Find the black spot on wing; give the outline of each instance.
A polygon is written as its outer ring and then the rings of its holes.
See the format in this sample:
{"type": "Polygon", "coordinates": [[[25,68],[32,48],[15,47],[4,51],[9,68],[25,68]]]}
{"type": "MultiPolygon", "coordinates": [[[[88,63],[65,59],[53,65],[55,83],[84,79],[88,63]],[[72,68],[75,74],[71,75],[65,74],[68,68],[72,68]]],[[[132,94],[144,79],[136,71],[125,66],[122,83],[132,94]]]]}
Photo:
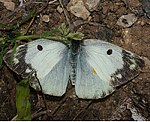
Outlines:
{"type": "Polygon", "coordinates": [[[127,82],[132,79],[138,75],[140,71],[138,71],[144,67],[144,65],[145,65],[143,60],[138,56],[134,54],[124,50],[122,50],[122,53],[124,64],[122,69],[118,69],[116,72],[111,75],[111,81],[113,85],[114,87],[115,85],[115,87],[123,84],[127,82]]]}
{"type": "Polygon", "coordinates": [[[44,50],[42,49],[44,48],[40,45],[37,45],[37,49],[40,51],[44,50]]]}
{"type": "Polygon", "coordinates": [[[113,51],[111,50],[113,49],[108,49],[107,52],[108,55],[111,55],[113,51]]]}

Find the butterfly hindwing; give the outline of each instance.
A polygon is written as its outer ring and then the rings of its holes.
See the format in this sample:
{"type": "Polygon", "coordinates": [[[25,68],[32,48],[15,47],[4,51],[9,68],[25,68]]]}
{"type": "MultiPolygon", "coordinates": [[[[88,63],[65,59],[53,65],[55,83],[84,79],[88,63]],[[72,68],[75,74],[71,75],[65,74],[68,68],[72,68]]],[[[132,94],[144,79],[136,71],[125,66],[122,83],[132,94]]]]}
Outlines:
{"type": "Polygon", "coordinates": [[[120,85],[125,83],[130,80],[134,77],[139,73],[139,69],[143,67],[144,63],[142,59],[136,55],[117,46],[109,43],[101,41],[102,40],[86,39],[88,40],[84,40],[83,44],[80,46],[80,50],[77,63],[77,70],[75,86],[76,93],[79,98],[94,99],[102,98],[108,95],[114,91],[116,87],[120,85]]]}
{"type": "Polygon", "coordinates": [[[14,56],[12,50],[7,53],[4,58],[4,60],[9,67],[18,74],[22,76],[22,77],[26,77],[31,78],[30,82],[31,86],[37,90],[40,90],[40,87],[38,81],[40,82],[42,89],[43,93],[56,96],[61,96],[65,93],[69,76],[69,50],[67,46],[60,42],[48,40],[46,39],[39,39],[28,43],[24,45],[19,46],[14,54],[14,56]]]}
{"type": "Polygon", "coordinates": [[[106,80],[104,83],[103,79],[98,76],[94,68],[87,62],[86,55],[85,56],[83,52],[82,54],[79,55],[79,57],[77,65],[77,72],[76,76],[75,89],[76,93],[79,98],[90,99],[97,99],[102,97],[106,95],[107,94],[111,94],[109,93],[113,92],[113,88],[106,80]]]}

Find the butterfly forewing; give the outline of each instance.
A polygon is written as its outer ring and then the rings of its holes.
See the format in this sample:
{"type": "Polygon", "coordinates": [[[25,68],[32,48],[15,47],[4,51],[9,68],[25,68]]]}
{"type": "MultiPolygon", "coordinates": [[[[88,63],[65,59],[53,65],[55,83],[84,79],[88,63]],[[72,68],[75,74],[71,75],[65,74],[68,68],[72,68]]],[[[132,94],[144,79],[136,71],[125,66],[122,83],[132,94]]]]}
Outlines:
{"type": "Polygon", "coordinates": [[[101,41],[102,40],[87,39],[86,41],[85,39],[80,49],[79,57],[77,63],[77,68],[76,81],[75,88],[77,96],[80,98],[95,99],[102,98],[108,95],[114,91],[116,87],[120,85],[125,83],[130,80],[138,74],[140,69],[144,66],[144,63],[142,59],[136,55],[117,46],[109,43],[101,41]]]}
{"type": "Polygon", "coordinates": [[[67,84],[69,77],[69,50],[67,46],[62,43],[45,39],[39,39],[28,43],[24,45],[19,46],[14,54],[14,56],[12,50],[7,53],[4,58],[4,60],[9,67],[18,74],[24,76],[22,77],[27,77],[31,79],[30,82],[31,86],[37,90],[40,90],[40,85],[39,87],[38,81],[39,81],[42,88],[43,93],[56,96],[60,96],[64,94],[66,90],[67,84]]]}

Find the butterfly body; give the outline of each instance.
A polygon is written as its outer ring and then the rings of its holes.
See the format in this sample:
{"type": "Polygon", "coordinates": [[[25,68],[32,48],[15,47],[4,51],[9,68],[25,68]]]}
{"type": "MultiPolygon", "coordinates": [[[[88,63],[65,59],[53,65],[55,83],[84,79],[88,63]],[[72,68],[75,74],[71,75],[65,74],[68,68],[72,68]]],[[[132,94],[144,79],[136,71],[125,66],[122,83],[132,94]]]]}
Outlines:
{"type": "Polygon", "coordinates": [[[77,68],[77,63],[79,56],[80,48],[80,44],[81,42],[80,41],[72,40],[71,46],[70,47],[71,51],[70,56],[70,63],[71,69],[70,76],[72,84],[73,85],[75,85],[76,78],[77,68]]]}
{"type": "Polygon", "coordinates": [[[43,93],[55,96],[62,96],[65,92],[67,87],[69,76],[75,88],[76,93],[79,98],[90,99],[97,99],[102,98],[110,94],[114,91],[116,87],[125,83],[130,80],[138,74],[140,69],[144,66],[144,61],[138,56],[113,44],[99,40],[95,39],[87,39],[82,41],[78,41],[74,40],[68,45],[55,41],[44,39],[39,39],[20,46],[16,49],[16,53],[14,54],[10,51],[5,55],[4,60],[9,67],[18,74],[22,76],[22,77],[26,77],[30,78],[30,84],[33,88],[37,90],[41,90],[39,83],[40,82],[42,89],[43,93]],[[10,63],[13,54],[13,64],[10,63]]]}

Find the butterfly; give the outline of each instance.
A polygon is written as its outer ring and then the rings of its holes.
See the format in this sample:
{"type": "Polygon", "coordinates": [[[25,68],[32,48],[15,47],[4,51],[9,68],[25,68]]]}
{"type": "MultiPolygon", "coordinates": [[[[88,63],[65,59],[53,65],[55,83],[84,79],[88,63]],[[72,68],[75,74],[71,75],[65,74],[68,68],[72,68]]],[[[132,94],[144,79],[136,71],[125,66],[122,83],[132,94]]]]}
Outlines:
{"type": "Polygon", "coordinates": [[[54,96],[62,96],[66,91],[67,85],[70,78],[72,85],[74,85],[76,94],[79,98],[88,99],[96,99],[103,98],[114,92],[117,87],[127,82],[132,79],[139,74],[140,70],[144,67],[144,62],[141,57],[133,53],[111,43],[96,39],[86,39],[81,41],[73,40],[69,44],[51,40],[45,39],[38,39],[17,47],[14,54],[12,49],[6,53],[4,57],[4,60],[8,67],[16,73],[24,78],[30,78],[30,86],[37,90],[41,90],[42,87],[42,93],[54,96]]]}

